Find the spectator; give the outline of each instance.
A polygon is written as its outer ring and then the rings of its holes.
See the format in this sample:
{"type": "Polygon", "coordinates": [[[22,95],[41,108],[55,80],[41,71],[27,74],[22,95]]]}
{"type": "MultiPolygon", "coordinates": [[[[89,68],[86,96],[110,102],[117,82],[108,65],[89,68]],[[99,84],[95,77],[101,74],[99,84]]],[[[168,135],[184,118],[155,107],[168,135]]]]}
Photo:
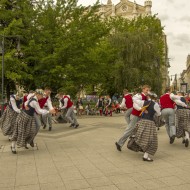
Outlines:
{"type": "Polygon", "coordinates": [[[77,116],[82,115],[83,109],[83,103],[81,99],[82,98],[78,98],[77,102],[76,103],[77,115],[79,115],[77,116]]]}

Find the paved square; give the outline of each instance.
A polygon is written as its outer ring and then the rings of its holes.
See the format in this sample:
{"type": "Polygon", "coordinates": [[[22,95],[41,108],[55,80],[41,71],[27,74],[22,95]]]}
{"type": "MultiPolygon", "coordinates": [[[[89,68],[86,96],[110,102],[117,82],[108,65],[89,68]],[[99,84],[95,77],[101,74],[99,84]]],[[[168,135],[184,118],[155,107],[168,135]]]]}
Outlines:
{"type": "Polygon", "coordinates": [[[146,189],[177,190],[185,190],[190,189],[190,148],[185,148],[180,139],[177,139],[171,146],[164,127],[161,128],[158,132],[159,147],[154,159],[153,163],[142,162],[142,153],[136,153],[129,150],[124,146],[121,153],[117,151],[114,144],[123,133],[126,126],[123,114],[121,114],[112,117],[84,116],[79,118],[80,127],[77,129],[69,128],[69,124],[54,124],[53,131],[50,131],[41,129],[35,140],[38,144],[39,150],[32,148],[28,150],[20,148],[16,155],[11,154],[10,143],[7,138],[0,134],[0,146],[2,145],[0,152],[0,190],[77,190],[81,189],[86,190],[131,190],[135,189],[142,190],[146,189]]]}

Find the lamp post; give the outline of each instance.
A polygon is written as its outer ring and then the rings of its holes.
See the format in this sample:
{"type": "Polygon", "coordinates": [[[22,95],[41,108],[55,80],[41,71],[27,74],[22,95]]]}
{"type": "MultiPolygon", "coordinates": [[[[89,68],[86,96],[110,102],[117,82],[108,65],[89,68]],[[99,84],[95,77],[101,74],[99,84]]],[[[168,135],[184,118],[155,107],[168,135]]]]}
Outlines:
{"type": "Polygon", "coordinates": [[[1,105],[1,116],[3,114],[4,106],[4,96],[3,98],[4,94],[4,48],[5,36],[3,35],[1,35],[2,39],[1,43],[2,49],[2,53],[1,51],[2,55],[2,87],[1,91],[2,89],[2,93],[1,102],[2,100],[1,105]]]}
{"type": "Polygon", "coordinates": [[[3,114],[4,108],[4,63],[5,47],[5,39],[8,38],[14,38],[19,39],[17,46],[17,48],[19,47],[19,49],[17,49],[18,52],[18,56],[23,56],[22,52],[20,52],[20,40],[20,36],[17,35],[13,36],[7,36],[0,34],[0,36],[2,39],[0,46],[1,44],[1,52],[0,52],[2,56],[2,87],[1,91],[2,89],[1,97],[2,95],[1,100],[1,115],[3,114]]]}

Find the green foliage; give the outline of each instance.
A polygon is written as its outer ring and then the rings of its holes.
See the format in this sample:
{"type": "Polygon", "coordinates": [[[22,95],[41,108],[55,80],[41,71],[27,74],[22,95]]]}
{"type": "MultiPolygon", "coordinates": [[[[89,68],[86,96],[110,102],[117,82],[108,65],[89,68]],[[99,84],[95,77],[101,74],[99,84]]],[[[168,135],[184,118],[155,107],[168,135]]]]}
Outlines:
{"type": "Polygon", "coordinates": [[[48,86],[52,87],[55,93],[59,88],[74,96],[81,90],[85,90],[88,93],[107,94],[121,93],[126,86],[129,90],[133,90],[141,85],[145,83],[150,84],[156,92],[160,91],[161,76],[160,72],[160,68],[163,63],[163,29],[158,18],[155,16],[139,17],[131,21],[125,19],[119,18],[103,20],[98,16],[97,11],[99,7],[98,3],[90,8],[77,5],[77,0],[64,0],[50,1],[40,0],[33,3],[29,0],[12,1],[10,0],[1,0],[0,13],[0,34],[7,36],[5,43],[6,48],[5,61],[5,69],[6,85],[13,82],[23,86],[26,90],[48,86]],[[24,54],[24,58],[14,57],[19,39],[21,43],[21,50],[24,54]]]}

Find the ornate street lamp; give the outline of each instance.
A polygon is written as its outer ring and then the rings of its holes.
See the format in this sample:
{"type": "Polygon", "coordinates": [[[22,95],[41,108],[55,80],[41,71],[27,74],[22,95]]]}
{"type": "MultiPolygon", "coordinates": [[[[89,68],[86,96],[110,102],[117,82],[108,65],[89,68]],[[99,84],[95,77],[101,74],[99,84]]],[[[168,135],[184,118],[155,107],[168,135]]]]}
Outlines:
{"type": "Polygon", "coordinates": [[[15,38],[18,40],[17,45],[17,53],[14,55],[20,58],[23,57],[23,53],[20,50],[20,36],[16,35],[17,36],[5,36],[4,34],[2,35],[0,34],[1,41],[0,44],[0,54],[2,57],[2,84],[1,88],[2,86],[1,92],[2,90],[1,95],[1,115],[3,114],[4,108],[4,63],[5,47],[5,39],[8,38],[8,39],[15,38]]]}

